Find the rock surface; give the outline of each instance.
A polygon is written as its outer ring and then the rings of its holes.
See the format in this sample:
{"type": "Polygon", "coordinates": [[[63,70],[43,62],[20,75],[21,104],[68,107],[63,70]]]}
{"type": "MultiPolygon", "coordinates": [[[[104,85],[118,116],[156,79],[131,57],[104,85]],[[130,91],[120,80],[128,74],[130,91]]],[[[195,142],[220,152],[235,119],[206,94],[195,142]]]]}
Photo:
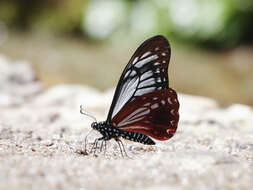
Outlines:
{"type": "Polygon", "coordinates": [[[0,56],[0,105],[1,107],[6,106],[14,106],[22,104],[28,101],[42,90],[42,86],[41,85],[36,79],[37,78],[35,73],[29,65],[25,61],[13,62],[7,59],[6,57],[0,56]]]}
{"type": "MultiPolygon", "coordinates": [[[[27,64],[22,63],[22,67],[18,64],[8,65],[8,59],[0,58],[0,67],[5,63],[6,70],[1,70],[0,90],[0,104],[0,189],[69,189],[91,190],[102,189],[127,189],[145,190],[186,189],[242,189],[251,190],[253,185],[253,109],[245,105],[232,105],[222,109],[216,101],[206,98],[179,94],[180,105],[180,121],[177,133],[172,139],[163,142],[159,141],[153,147],[127,141],[123,142],[130,158],[122,157],[116,143],[111,140],[108,144],[106,155],[98,150],[96,154],[86,154],[84,150],[84,138],[90,127],[91,120],[78,112],[81,104],[99,120],[104,120],[110,105],[113,94],[113,90],[102,92],[87,86],[75,85],[60,85],[43,91],[40,84],[34,80],[35,74],[27,64]],[[24,91],[15,90],[22,86],[24,91]],[[11,82],[13,77],[15,82],[11,82]]],[[[99,133],[92,133],[88,139],[88,148],[90,149],[95,138],[99,137],[99,133]]]]}

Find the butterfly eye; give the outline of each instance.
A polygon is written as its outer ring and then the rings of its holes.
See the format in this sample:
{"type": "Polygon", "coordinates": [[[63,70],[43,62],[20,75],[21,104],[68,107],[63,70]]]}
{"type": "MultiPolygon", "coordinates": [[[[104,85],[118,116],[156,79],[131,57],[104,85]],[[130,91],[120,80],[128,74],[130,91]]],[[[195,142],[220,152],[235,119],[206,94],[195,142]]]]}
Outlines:
{"type": "Polygon", "coordinates": [[[93,128],[97,125],[97,122],[93,122],[91,125],[92,129],[93,128]]]}

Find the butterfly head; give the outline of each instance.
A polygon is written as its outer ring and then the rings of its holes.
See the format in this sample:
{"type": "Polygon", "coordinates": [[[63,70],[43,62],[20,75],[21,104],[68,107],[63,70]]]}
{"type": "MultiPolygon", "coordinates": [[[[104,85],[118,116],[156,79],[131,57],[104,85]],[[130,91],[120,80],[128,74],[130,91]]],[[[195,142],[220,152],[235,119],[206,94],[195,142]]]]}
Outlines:
{"type": "Polygon", "coordinates": [[[99,126],[97,122],[93,122],[91,125],[92,129],[98,130],[98,129],[100,125],[99,126]]]}
{"type": "Polygon", "coordinates": [[[94,122],[91,124],[91,128],[96,130],[99,131],[104,130],[102,129],[106,126],[106,122],[94,122]]]}

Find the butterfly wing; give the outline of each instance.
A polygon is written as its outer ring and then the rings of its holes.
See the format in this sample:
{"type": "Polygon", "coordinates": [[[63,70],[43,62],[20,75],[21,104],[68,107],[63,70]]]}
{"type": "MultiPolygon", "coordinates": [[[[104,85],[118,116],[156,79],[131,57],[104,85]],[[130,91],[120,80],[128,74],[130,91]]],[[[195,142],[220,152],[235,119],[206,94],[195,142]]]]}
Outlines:
{"type": "Polygon", "coordinates": [[[156,36],[147,40],[136,50],[134,54],[125,68],[121,76],[114,95],[107,119],[108,124],[112,122],[112,118],[127,104],[133,101],[138,97],[144,94],[156,91],[157,90],[168,89],[168,66],[171,52],[169,44],[166,38],[162,36],[156,36]]]}
{"type": "Polygon", "coordinates": [[[152,137],[159,140],[166,140],[172,137],[176,131],[179,119],[178,108],[179,110],[179,104],[176,93],[173,89],[169,88],[164,90],[159,90],[140,96],[136,98],[132,101],[128,103],[116,114],[112,120],[112,124],[117,127],[124,131],[136,132],[144,134],[152,137]]]}

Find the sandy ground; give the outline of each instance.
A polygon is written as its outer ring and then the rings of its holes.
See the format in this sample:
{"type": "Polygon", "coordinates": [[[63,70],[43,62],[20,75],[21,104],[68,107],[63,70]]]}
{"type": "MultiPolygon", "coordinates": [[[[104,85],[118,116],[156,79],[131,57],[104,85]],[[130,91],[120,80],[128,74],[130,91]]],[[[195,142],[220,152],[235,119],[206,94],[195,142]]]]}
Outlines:
{"type": "MultiPolygon", "coordinates": [[[[146,146],[128,141],[124,141],[125,147],[130,158],[122,157],[116,143],[110,142],[106,155],[98,150],[96,154],[84,155],[84,136],[87,131],[86,129],[74,129],[67,125],[60,127],[51,127],[49,124],[42,127],[32,126],[19,128],[1,124],[0,137],[0,189],[166,189],[170,188],[175,189],[251,189],[253,176],[253,133],[247,130],[239,130],[239,127],[234,127],[228,128],[213,124],[204,123],[199,125],[185,125],[181,124],[175,137],[168,141],[164,142],[157,142],[156,146],[146,146]]],[[[88,149],[92,144],[92,140],[90,137],[88,149]]],[[[94,134],[93,138],[98,136],[98,134],[94,134]]]]}
{"type": "MultiPolygon", "coordinates": [[[[180,111],[180,121],[177,133],[172,139],[162,142],[158,140],[156,146],[148,146],[124,140],[124,144],[129,157],[122,157],[117,144],[113,141],[108,142],[107,150],[105,154],[98,149],[93,153],[84,154],[84,138],[90,127],[91,121],[79,113],[79,107],[81,103],[100,120],[104,120],[113,94],[113,90],[101,92],[86,86],[63,85],[47,90],[38,87],[38,81],[34,81],[33,77],[28,77],[27,81],[20,84],[12,80],[6,88],[6,81],[0,86],[4,93],[0,97],[0,189],[16,190],[35,189],[78,189],[83,190],[112,189],[160,190],[171,189],[175,190],[188,189],[240,189],[251,190],[253,185],[253,109],[244,105],[234,105],[224,108],[220,108],[215,101],[210,99],[180,94],[179,99],[181,104],[180,111]],[[20,91],[12,90],[21,86],[27,90],[20,91]],[[31,86],[36,87],[36,91],[31,86]]],[[[90,150],[95,138],[100,137],[99,133],[93,133],[88,139],[88,150],[90,150]]],[[[19,81],[22,74],[16,72],[19,81]]]]}

